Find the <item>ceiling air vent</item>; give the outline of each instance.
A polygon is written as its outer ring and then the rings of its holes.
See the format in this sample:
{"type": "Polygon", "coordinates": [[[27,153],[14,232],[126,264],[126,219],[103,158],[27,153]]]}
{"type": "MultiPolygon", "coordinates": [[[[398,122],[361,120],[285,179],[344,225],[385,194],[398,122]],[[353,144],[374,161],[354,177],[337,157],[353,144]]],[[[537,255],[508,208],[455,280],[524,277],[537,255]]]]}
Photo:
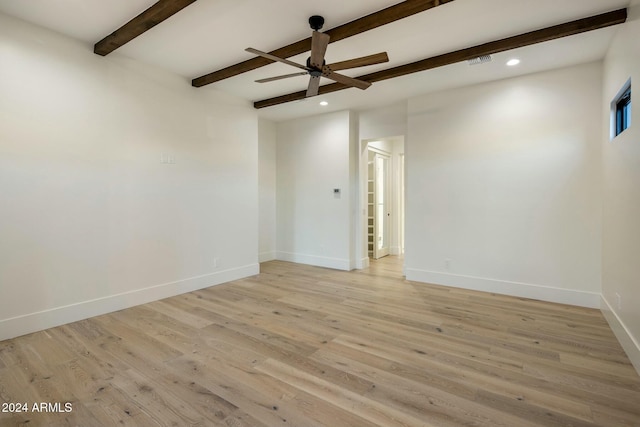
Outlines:
{"type": "Polygon", "coordinates": [[[484,55],[470,60],[468,60],[468,64],[471,65],[476,65],[484,63],[491,62],[492,61],[492,57],[489,55],[484,55]]]}

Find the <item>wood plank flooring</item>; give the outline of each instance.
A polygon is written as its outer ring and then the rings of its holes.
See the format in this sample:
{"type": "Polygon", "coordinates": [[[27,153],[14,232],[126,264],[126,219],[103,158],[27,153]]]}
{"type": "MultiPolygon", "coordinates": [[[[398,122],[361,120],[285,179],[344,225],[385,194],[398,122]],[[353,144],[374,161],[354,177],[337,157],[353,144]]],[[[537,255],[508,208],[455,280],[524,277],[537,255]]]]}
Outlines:
{"type": "Polygon", "coordinates": [[[390,256],[361,271],[343,272],[276,261],[263,264],[261,275],[43,331],[0,343],[0,403],[27,403],[29,413],[0,413],[0,426],[215,426],[240,427],[289,426],[311,427],[425,426],[588,427],[640,426],[640,380],[600,312],[595,310],[404,281],[401,275],[401,260],[390,256]],[[32,412],[33,403],[59,403],[54,412],[32,412]],[[64,413],[64,403],[70,403],[73,411],[64,413]]]}

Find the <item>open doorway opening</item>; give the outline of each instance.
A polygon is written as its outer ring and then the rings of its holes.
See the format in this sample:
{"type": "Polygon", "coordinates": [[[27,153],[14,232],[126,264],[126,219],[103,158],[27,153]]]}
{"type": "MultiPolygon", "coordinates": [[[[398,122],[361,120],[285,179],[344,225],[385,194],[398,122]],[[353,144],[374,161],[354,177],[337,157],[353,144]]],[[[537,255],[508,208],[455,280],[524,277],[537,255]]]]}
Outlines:
{"type": "Polygon", "coordinates": [[[404,136],[362,141],[361,151],[363,163],[362,174],[365,197],[363,233],[363,244],[366,249],[366,261],[362,267],[368,266],[370,260],[376,260],[391,255],[403,256],[404,252],[404,136]]]}

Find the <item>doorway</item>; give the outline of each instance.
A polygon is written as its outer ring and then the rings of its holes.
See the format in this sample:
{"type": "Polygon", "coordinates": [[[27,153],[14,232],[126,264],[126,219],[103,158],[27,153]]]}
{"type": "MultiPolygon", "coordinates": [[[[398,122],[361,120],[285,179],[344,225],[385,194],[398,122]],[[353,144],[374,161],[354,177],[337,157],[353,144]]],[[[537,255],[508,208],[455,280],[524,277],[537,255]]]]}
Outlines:
{"type": "Polygon", "coordinates": [[[362,225],[363,237],[360,241],[364,250],[362,268],[366,268],[371,260],[377,260],[392,255],[397,255],[403,258],[404,250],[404,137],[400,136],[371,140],[363,140],[361,145],[362,197],[363,206],[362,213],[364,218],[362,225]]]}

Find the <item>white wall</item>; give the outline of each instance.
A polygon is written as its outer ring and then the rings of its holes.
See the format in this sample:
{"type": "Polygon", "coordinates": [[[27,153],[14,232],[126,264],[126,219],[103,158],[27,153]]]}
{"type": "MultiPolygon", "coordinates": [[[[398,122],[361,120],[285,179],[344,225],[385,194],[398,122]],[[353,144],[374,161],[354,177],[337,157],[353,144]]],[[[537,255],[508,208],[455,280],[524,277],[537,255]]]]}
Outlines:
{"type": "Polygon", "coordinates": [[[359,174],[359,118],[357,114],[353,112],[349,112],[349,182],[350,186],[349,191],[349,227],[350,231],[349,242],[349,270],[358,268],[359,260],[362,258],[361,247],[358,243],[359,239],[360,218],[359,189],[361,178],[359,174]]]}
{"type": "Polygon", "coordinates": [[[260,119],[258,123],[259,137],[259,213],[259,261],[263,262],[275,259],[276,254],[276,124],[271,121],[260,119]]]}
{"type": "Polygon", "coordinates": [[[406,274],[408,279],[593,307],[599,306],[601,263],[600,137],[601,133],[601,63],[595,63],[433,94],[409,100],[408,138],[405,143],[407,176],[406,223],[406,274]]]}
{"type": "Polygon", "coordinates": [[[354,207],[352,202],[354,179],[351,175],[354,167],[351,153],[354,149],[352,117],[350,112],[344,111],[278,123],[277,128],[277,189],[276,194],[277,238],[277,259],[346,270],[352,269],[354,207]],[[342,190],[339,196],[334,195],[333,188],[342,190]]]}
{"type": "Polygon", "coordinates": [[[91,47],[0,14],[0,263],[0,339],[6,338],[257,273],[258,265],[257,117],[249,103],[211,91],[192,88],[187,80],[134,62],[115,53],[105,58],[92,54],[91,47]],[[175,159],[175,164],[161,164],[161,155],[175,159]]]}
{"type": "Polygon", "coordinates": [[[407,101],[375,109],[363,111],[358,114],[359,120],[359,140],[365,140],[379,139],[397,136],[404,136],[407,132],[407,101]]]}
{"type": "Polygon", "coordinates": [[[640,28],[640,1],[635,0],[630,8],[627,22],[620,27],[604,62],[603,108],[601,115],[603,124],[602,143],[603,185],[604,189],[603,206],[603,249],[602,260],[603,302],[602,309],[617,336],[625,348],[636,368],[640,373],[640,97],[640,28]],[[610,103],[629,77],[632,81],[632,115],[630,127],[611,142],[609,138],[609,127],[610,103]]]}

